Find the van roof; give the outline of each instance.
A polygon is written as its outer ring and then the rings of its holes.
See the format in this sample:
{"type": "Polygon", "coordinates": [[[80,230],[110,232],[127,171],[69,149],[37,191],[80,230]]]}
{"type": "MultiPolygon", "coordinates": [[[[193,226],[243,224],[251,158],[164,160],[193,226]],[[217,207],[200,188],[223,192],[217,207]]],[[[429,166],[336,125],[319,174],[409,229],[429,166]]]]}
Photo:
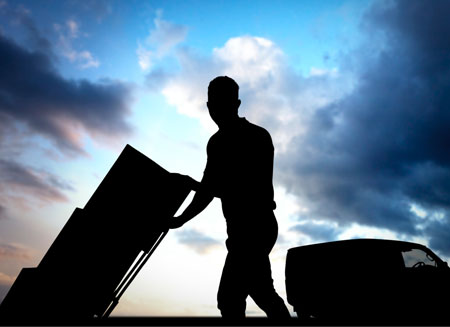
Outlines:
{"type": "Polygon", "coordinates": [[[357,247],[367,249],[374,248],[372,249],[389,248],[400,248],[404,249],[413,248],[419,248],[425,250],[429,250],[426,246],[416,243],[396,240],[378,239],[373,239],[366,238],[362,239],[357,239],[343,240],[328,242],[313,244],[306,245],[293,248],[289,249],[288,252],[305,251],[311,250],[312,251],[328,248],[340,249],[357,247]]]}

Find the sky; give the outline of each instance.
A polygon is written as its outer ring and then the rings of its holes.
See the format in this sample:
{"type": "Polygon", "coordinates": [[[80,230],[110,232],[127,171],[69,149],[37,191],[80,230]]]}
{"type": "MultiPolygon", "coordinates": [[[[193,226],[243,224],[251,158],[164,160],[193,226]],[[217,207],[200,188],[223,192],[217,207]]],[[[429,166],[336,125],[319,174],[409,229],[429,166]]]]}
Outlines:
{"type": "MultiPolygon", "coordinates": [[[[201,179],[206,160],[206,143],[217,129],[206,111],[207,84],[216,76],[228,75],[240,85],[241,116],[269,130],[275,146],[274,185],[280,236],[270,256],[276,291],[286,300],[284,271],[287,249],[308,244],[355,238],[381,238],[417,242],[428,246],[446,261],[450,256],[450,93],[450,2],[444,0],[254,1],[104,1],[0,0],[0,301],[23,267],[36,267],[76,207],[83,208],[126,144],[130,144],[168,170],[201,179]]],[[[143,316],[217,316],[216,294],[225,257],[226,224],[217,198],[202,214],[167,236],[120,301],[112,315],[143,316]]],[[[246,314],[257,316],[264,314],[249,298],[246,314]]],[[[191,193],[179,211],[193,198],[191,193]]]]}

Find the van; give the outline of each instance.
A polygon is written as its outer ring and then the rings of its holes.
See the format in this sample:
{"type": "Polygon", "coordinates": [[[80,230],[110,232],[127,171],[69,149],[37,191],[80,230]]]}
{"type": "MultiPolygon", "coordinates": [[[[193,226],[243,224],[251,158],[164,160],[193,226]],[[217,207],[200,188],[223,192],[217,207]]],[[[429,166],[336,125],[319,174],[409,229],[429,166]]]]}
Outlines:
{"type": "Polygon", "coordinates": [[[395,324],[400,323],[449,324],[448,299],[450,292],[450,270],[447,263],[442,260],[426,246],[415,243],[390,240],[368,239],[353,239],[302,246],[289,249],[286,261],[286,289],[288,303],[292,305],[298,317],[311,322],[315,321],[323,323],[366,323],[395,324]]]}

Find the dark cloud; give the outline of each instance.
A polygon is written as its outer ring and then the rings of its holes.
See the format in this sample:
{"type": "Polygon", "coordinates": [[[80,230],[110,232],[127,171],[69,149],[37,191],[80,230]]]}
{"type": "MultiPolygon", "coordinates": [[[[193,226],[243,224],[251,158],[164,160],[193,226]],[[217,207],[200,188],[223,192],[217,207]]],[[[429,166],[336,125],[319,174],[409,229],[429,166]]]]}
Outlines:
{"type": "Polygon", "coordinates": [[[335,241],[338,237],[342,230],[330,224],[326,223],[303,222],[290,228],[290,231],[292,231],[303,234],[315,240],[324,242],[327,241],[335,241]]]}
{"type": "Polygon", "coordinates": [[[36,50],[41,52],[52,58],[52,60],[57,60],[53,53],[53,47],[48,38],[42,35],[31,16],[31,12],[28,8],[21,4],[16,5],[5,2],[2,7],[0,1],[0,14],[2,17],[4,22],[8,22],[12,25],[19,28],[16,34],[22,41],[24,47],[31,50],[36,50]]]}
{"type": "Polygon", "coordinates": [[[192,248],[194,250],[200,254],[204,254],[213,248],[222,244],[218,241],[196,230],[192,229],[186,229],[188,230],[183,230],[177,233],[178,239],[180,243],[192,248]]]}
{"type": "Polygon", "coordinates": [[[0,35],[0,69],[2,73],[0,77],[0,125],[9,124],[16,122],[24,123],[33,132],[46,137],[57,145],[59,149],[65,152],[74,154],[84,152],[80,143],[81,134],[85,132],[94,137],[114,138],[129,133],[131,130],[125,119],[129,112],[130,88],[125,84],[105,79],[98,82],[93,82],[86,80],[72,80],[66,79],[59,75],[48,54],[38,50],[30,51],[23,48],[10,39],[0,35]]]}
{"type": "MultiPolygon", "coordinates": [[[[19,191],[22,196],[29,195],[44,201],[64,201],[68,199],[66,197],[62,191],[74,191],[73,187],[67,182],[60,179],[56,176],[44,171],[38,172],[17,162],[8,160],[0,159],[0,182],[2,186],[0,190],[4,193],[12,191],[19,191]]],[[[0,218],[5,208],[0,206],[0,218]]]]}
{"type": "MultiPolygon", "coordinates": [[[[47,159],[61,158],[59,154],[70,157],[84,154],[83,141],[87,135],[95,140],[111,142],[130,133],[132,129],[125,120],[130,111],[131,86],[122,82],[105,79],[94,82],[84,79],[66,79],[58,71],[55,64],[57,59],[53,46],[46,35],[42,34],[32,18],[30,11],[26,7],[5,5],[0,15],[18,24],[25,33],[19,43],[0,32],[0,200],[3,205],[0,209],[0,217],[4,217],[7,209],[14,203],[19,206],[28,207],[27,201],[34,200],[46,202],[67,200],[66,191],[73,191],[71,184],[47,170],[38,167],[39,163],[32,162],[24,164],[23,159],[33,153],[44,153],[47,159]]],[[[10,32],[18,37],[17,33],[10,32]]]]}
{"type": "Polygon", "coordinates": [[[448,17],[450,2],[446,1],[423,2],[419,0],[376,2],[367,12],[361,25],[367,35],[368,42],[362,47],[341,58],[343,70],[358,77],[354,90],[350,94],[331,104],[323,107],[315,112],[305,134],[297,137],[290,145],[290,151],[279,157],[280,169],[277,173],[281,181],[310,208],[311,217],[336,221],[342,226],[354,222],[366,225],[390,229],[404,235],[422,235],[428,238],[431,246],[450,256],[449,220],[450,178],[450,78],[450,21],[448,17]],[[412,203],[421,205],[429,214],[425,219],[419,218],[409,209],[412,203]],[[443,212],[444,218],[438,223],[430,218],[435,210],[443,212]]]}
{"type": "Polygon", "coordinates": [[[429,244],[431,248],[440,252],[441,252],[449,257],[450,249],[449,241],[450,239],[450,221],[448,213],[443,217],[441,221],[434,221],[427,226],[425,231],[428,235],[432,235],[431,239],[429,244]]]}

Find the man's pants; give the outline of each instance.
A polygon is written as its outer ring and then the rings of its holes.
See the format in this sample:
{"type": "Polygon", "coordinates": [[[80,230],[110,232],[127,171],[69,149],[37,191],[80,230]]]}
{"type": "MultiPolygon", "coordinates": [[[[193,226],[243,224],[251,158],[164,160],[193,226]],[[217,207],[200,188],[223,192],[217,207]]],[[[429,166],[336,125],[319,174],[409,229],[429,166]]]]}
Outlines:
{"type": "Polygon", "coordinates": [[[258,221],[258,226],[248,226],[241,224],[233,226],[228,222],[228,238],[226,242],[228,253],[223,270],[218,293],[218,307],[221,311],[222,317],[227,318],[236,319],[245,318],[246,298],[250,295],[257,305],[266,313],[269,318],[284,319],[291,317],[282,299],[275,291],[271,274],[271,267],[269,258],[269,254],[276,241],[278,232],[278,228],[275,217],[272,211],[270,216],[258,221]]]}

